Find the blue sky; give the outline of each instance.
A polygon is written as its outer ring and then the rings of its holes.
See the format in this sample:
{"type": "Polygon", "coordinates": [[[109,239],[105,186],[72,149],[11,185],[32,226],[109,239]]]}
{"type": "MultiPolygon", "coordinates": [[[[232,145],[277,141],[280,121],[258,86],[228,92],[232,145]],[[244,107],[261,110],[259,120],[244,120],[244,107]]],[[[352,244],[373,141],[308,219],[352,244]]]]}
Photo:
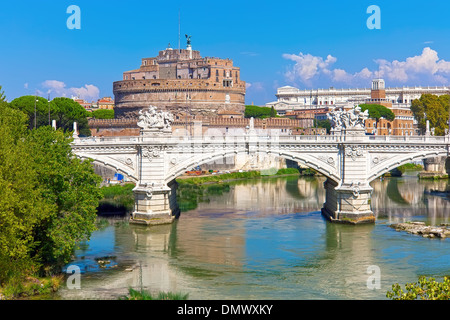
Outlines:
{"type": "Polygon", "coordinates": [[[203,55],[233,59],[235,65],[241,67],[241,78],[248,83],[246,102],[260,105],[275,100],[276,87],[288,85],[304,88],[328,88],[369,87],[371,79],[379,75],[386,79],[387,86],[420,85],[450,85],[450,25],[449,20],[450,2],[442,0],[416,1],[343,0],[311,1],[206,1],[156,1],[43,0],[39,1],[3,1],[0,13],[1,44],[0,55],[0,84],[9,100],[36,92],[45,97],[77,94],[89,100],[112,95],[112,82],[122,79],[122,72],[139,67],[141,58],[154,56],[170,42],[173,47],[178,47],[178,13],[181,12],[181,46],[185,47],[184,33],[192,35],[192,47],[203,55]],[[81,8],[81,30],[69,30],[65,24],[70,15],[65,12],[71,4],[81,8]],[[369,5],[377,5],[381,10],[381,30],[367,29],[366,21],[371,15],[366,12],[369,5]]]}

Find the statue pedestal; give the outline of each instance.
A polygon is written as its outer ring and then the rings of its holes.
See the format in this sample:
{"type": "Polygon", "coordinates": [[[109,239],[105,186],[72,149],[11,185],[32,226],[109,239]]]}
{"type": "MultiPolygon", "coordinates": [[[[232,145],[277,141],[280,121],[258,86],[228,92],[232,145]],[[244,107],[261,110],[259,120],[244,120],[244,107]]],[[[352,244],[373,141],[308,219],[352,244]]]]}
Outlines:
{"type": "Polygon", "coordinates": [[[135,197],[135,208],[131,218],[130,223],[139,224],[150,225],[169,224],[173,222],[179,214],[180,211],[176,201],[176,191],[177,185],[175,181],[168,186],[162,185],[158,186],[138,185],[133,190],[135,197]]]}
{"type": "Polygon", "coordinates": [[[151,128],[149,129],[141,129],[140,132],[140,136],[165,136],[173,134],[171,128],[151,128]]]}
{"type": "Polygon", "coordinates": [[[375,223],[375,216],[371,208],[371,199],[372,189],[369,185],[364,186],[342,185],[340,186],[335,182],[329,179],[324,184],[326,192],[326,201],[322,209],[322,213],[326,218],[332,222],[336,222],[343,223],[352,224],[375,223]]]}
{"type": "Polygon", "coordinates": [[[351,140],[362,140],[365,135],[366,131],[365,128],[359,128],[355,127],[353,128],[345,129],[344,133],[345,137],[346,140],[350,139],[351,140]]]}

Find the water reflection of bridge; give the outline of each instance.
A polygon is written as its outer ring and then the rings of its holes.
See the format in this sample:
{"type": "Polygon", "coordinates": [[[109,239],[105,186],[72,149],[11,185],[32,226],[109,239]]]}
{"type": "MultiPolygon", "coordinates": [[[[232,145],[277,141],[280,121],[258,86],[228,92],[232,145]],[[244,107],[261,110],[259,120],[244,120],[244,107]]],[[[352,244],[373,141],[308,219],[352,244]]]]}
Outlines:
{"type": "MultiPolygon", "coordinates": [[[[189,292],[190,299],[241,298],[247,299],[253,297],[246,290],[258,289],[253,276],[274,276],[263,269],[273,267],[268,263],[273,260],[286,263],[294,262],[294,266],[283,274],[283,283],[290,284],[299,291],[303,283],[310,287],[313,281],[314,289],[309,298],[320,298],[332,296],[360,299],[370,292],[366,286],[368,266],[377,265],[380,261],[379,238],[374,237],[372,232],[376,226],[368,225],[358,228],[337,224],[331,224],[316,218],[302,219],[298,212],[317,212],[321,207],[325,198],[325,193],[321,185],[326,178],[295,178],[269,179],[235,182],[229,193],[212,197],[210,203],[201,203],[197,209],[184,213],[176,223],[148,228],[134,225],[116,231],[114,248],[119,248],[136,267],[130,272],[119,271],[109,276],[108,281],[99,281],[95,290],[83,283],[83,298],[97,298],[103,294],[125,295],[128,287],[139,288],[141,279],[145,289],[149,289],[155,292],[162,291],[189,292]],[[244,291],[226,290],[239,285],[248,286],[244,291]],[[290,242],[297,243],[286,252],[283,245],[290,242]],[[268,238],[267,233],[275,236],[268,238]],[[258,264],[252,269],[252,263],[258,264]]],[[[372,181],[374,190],[373,199],[374,212],[384,219],[393,220],[399,219],[410,220],[415,215],[428,216],[431,222],[436,218],[448,219],[450,213],[449,200],[424,194],[428,190],[447,190],[449,181],[419,181],[416,176],[372,181]]],[[[397,282],[398,271],[392,268],[384,267],[382,273],[385,286],[397,282]]],[[[73,290],[68,294],[76,294],[73,290]]]]}
{"type": "Polygon", "coordinates": [[[390,178],[382,180],[374,180],[371,184],[374,190],[372,197],[372,206],[374,211],[378,218],[387,218],[391,221],[395,222],[412,220],[415,216],[428,217],[430,224],[435,224],[436,219],[440,218],[446,222],[450,217],[450,201],[444,197],[430,194],[430,191],[435,190],[445,191],[450,189],[449,180],[445,179],[437,180],[418,180],[416,175],[407,175],[400,178],[390,178]]]}

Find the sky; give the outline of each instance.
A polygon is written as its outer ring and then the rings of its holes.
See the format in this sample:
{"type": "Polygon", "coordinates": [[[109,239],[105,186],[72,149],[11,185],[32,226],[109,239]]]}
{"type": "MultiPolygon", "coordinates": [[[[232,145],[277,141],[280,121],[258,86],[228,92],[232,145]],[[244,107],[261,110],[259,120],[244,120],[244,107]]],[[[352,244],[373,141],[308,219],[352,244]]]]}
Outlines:
{"type": "Polygon", "coordinates": [[[372,78],[383,77],[388,87],[407,86],[450,86],[450,1],[442,0],[417,1],[343,0],[305,1],[301,0],[269,1],[230,0],[226,1],[168,1],[38,0],[2,1],[0,15],[0,85],[9,101],[21,96],[38,94],[44,97],[78,96],[92,102],[104,96],[113,96],[112,83],[122,79],[122,72],[139,68],[142,58],[155,56],[170,43],[173,48],[178,48],[179,25],[181,32],[181,48],[186,46],[185,34],[191,35],[192,47],[203,56],[229,58],[241,69],[241,79],[247,83],[246,104],[263,105],[276,99],[276,88],[288,85],[303,89],[334,88],[370,88],[372,78]],[[67,28],[73,21],[73,11],[66,12],[70,5],[76,5],[80,10],[80,29],[67,28]],[[367,10],[371,5],[378,6],[379,11],[367,10]]]}

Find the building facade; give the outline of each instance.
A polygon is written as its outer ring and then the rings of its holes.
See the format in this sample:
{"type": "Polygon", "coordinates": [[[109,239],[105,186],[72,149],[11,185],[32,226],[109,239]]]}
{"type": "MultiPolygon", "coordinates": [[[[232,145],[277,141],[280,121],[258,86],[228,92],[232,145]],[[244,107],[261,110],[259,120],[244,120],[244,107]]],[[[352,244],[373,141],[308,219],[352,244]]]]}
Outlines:
{"type": "Polygon", "coordinates": [[[245,82],[240,80],[240,68],[233,65],[233,61],[229,59],[202,57],[199,51],[193,50],[188,40],[187,49],[176,49],[168,48],[159,52],[158,56],[151,58],[144,58],[139,69],[124,72],[122,81],[114,82],[113,87],[115,99],[115,113],[117,118],[125,117],[130,118],[137,117],[140,109],[153,105],[168,110],[175,114],[181,111],[194,115],[211,116],[216,115],[220,111],[234,111],[243,113],[245,106],[245,82]]]}
{"type": "Polygon", "coordinates": [[[390,135],[407,136],[418,135],[419,131],[417,128],[413,113],[410,108],[410,103],[415,99],[411,99],[409,103],[393,103],[391,98],[388,98],[386,91],[384,79],[374,79],[372,82],[372,86],[370,98],[366,99],[363,103],[368,104],[376,104],[384,106],[391,110],[395,116],[393,122],[383,118],[380,118],[377,123],[374,119],[367,119],[365,123],[366,129],[366,133],[377,135],[390,135]]]}
{"type": "Polygon", "coordinates": [[[392,122],[385,119],[381,119],[377,122],[371,118],[366,121],[366,130],[368,134],[383,135],[418,135],[419,131],[412,112],[410,108],[413,100],[418,99],[424,94],[442,95],[446,94],[450,94],[450,87],[416,87],[386,88],[384,79],[373,79],[371,88],[339,89],[332,88],[328,89],[300,90],[296,88],[288,86],[279,88],[276,95],[277,101],[266,104],[267,107],[274,107],[279,115],[285,115],[289,116],[295,114],[309,113],[317,110],[318,114],[323,114],[322,110],[326,110],[338,107],[348,109],[361,104],[377,104],[385,106],[390,109],[395,114],[395,118],[392,122]]]}
{"type": "MultiPolygon", "coordinates": [[[[337,89],[332,87],[328,89],[321,89],[301,90],[297,88],[289,86],[285,86],[277,89],[277,101],[271,102],[266,104],[267,107],[273,107],[277,110],[278,114],[282,115],[289,111],[294,111],[299,109],[324,107],[329,106],[341,106],[362,104],[371,99],[377,99],[372,97],[372,88],[337,89]]],[[[409,108],[413,99],[419,99],[424,94],[442,95],[446,94],[450,94],[450,86],[430,87],[425,87],[417,86],[415,87],[404,87],[384,88],[385,96],[383,99],[390,102],[394,108],[409,108]]]]}

